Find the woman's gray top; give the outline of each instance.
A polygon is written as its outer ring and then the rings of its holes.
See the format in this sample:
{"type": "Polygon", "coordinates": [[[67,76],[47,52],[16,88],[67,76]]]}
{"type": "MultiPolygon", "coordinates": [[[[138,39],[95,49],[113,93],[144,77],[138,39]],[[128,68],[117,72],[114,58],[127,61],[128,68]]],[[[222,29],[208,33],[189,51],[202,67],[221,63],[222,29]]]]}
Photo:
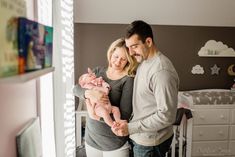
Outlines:
{"type": "MultiPolygon", "coordinates": [[[[132,112],[132,101],[133,85],[134,79],[133,77],[125,76],[123,78],[116,80],[112,80],[108,78],[107,79],[106,71],[107,69],[103,67],[98,67],[93,70],[97,77],[102,77],[111,87],[111,89],[109,93],[109,98],[112,105],[115,106],[119,107],[119,109],[121,113],[121,119],[124,120],[129,120],[131,116],[132,112]]],[[[88,118],[86,125],[85,139],[88,145],[89,145],[97,149],[104,151],[109,151],[117,149],[124,145],[128,139],[128,137],[119,137],[114,134],[111,130],[111,129],[106,123],[88,118]]],[[[83,89],[78,85],[77,85],[74,90],[74,94],[82,99],[84,98],[84,94],[85,90],[83,89]]],[[[76,128],[79,129],[81,128],[76,128]]]]}

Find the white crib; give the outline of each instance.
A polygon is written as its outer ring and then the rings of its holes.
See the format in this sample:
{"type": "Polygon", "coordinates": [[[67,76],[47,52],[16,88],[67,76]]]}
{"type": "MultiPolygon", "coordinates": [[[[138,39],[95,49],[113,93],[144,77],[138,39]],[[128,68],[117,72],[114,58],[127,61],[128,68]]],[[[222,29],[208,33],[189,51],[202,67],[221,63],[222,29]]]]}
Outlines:
{"type": "Polygon", "coordinates": [[[172,142],[170,151],[168,152],[166,156],[169,157],[190,157],[191,148],[190,144],[191,140],[190,140],[192,136],[191,133],[193,131],[189,131],[192,129],[192,118],[189,119],[188,120],[184,114],[181,120],[180,125],[174,125],[174,136],[172,142]]]}
{"type": "Polygon", "coordinates": [[[75,110],[76,120],[76,147],[78,147],[82,146],[82,126],[83,122],[82,124],[82,119],[86,119],[86,118],[88,115],[87,111],[86,111],[84,102],[80,102],[76,111],[75,110]]]}

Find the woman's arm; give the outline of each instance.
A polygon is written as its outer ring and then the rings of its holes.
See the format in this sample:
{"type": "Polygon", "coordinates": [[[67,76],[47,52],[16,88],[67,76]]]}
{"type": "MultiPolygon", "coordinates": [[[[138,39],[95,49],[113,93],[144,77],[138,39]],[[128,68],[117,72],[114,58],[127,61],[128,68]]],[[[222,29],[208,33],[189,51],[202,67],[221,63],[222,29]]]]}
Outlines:
{"type": "Polygon", "coordinates": [[[83,88],[78,84],[74,86],[76,87],[73,88],[73,93],[76,97],[80,97],[79,98],[84,100],[85,99],[84,95],[85,97],[85,93],[86,89],[83,88]]]}
{"type": "Polygon", "coordinates": [[[89,117],[92,119],[97,120],[101,120],[99,119],[101,118],[96,115],[94,110],[95,106],[94,104],[98,102],[99,103],[107,103],[109,100],[108,96],[103,93],[96,90],[90,90],[82,88],[78,83],[73,89],[73,92],[75,96],[79,97],[79,102],[85,102],[86,104],[87,109],[89,117]]]}
{"type": "Polygon", "coordinates": [[[121,119],[129,121],[130,117],[131,119],[132,109],[132,102],[133,88],[134,78],[132,77],[128,77],[123,86],[122,90],[122,94],[120,102],[120,109],[121,115],[121,119]]]}
{"type": "Polygon", "coordinates": [[[91,119],[98,120],[101,118],[99,117],[95,114],[94,107],[95,107],[94,103],[91,103],[91,98],[94,102],[96,98],[97,97],[101,97],[101,93],[98,92],[94,90],[87,90],[83,88],[79,85],[79,84],[74,87],[73,92],[75,96],[79,97],[79,102],[83,102],[84,103],[85,101],[87,109],[88,113],[88,114],[91,119]]]}

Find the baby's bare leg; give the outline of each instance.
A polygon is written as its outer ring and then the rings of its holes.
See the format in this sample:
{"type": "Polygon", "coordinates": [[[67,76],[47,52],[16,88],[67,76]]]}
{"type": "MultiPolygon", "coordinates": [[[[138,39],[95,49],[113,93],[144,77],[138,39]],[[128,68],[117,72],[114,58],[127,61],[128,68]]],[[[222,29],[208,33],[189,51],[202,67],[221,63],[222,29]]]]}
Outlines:
{"type": "Polygon", "coordinates": [[[94,108],[96,104],[94,103],[90,103],[92,102],[88,99],[85,100],[88,113],[90,117],[91,118],[97,120],[101,119],[100,118],[95,112],[95,109],[94,108]]]}
{"type": "Polygon", "coordinates": [[[108,108],[103,107],[105,106],[100,105],[95,108],[96,115],[97,115],[103,118],[105,123],[108,124],[111,128],[113,124],[113,121],[110,115],[110,112],[106,109],[108,108]]]}
{"type": "Polygon", "coordinates": [[[121,118],[121,116],[119,108],[115,106],[112,106],[112,111],[111,111],[113,114],[115,121],[119,121],[121,118]]]}

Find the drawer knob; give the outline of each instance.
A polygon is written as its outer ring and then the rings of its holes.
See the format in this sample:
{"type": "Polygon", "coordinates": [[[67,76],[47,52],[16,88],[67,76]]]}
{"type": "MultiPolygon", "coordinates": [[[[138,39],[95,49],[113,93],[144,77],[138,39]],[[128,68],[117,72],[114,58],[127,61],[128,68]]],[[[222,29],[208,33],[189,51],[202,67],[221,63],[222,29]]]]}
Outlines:
{"type": "Polygon", "coordinates": [[[225,116],[223,115],[220,116],[221,119],[225,119],[225,116]]]}
{"type": "Polygon", "coordinates": [[[203,134],[200,130],[199,135],[199,136],[203,136],[203,134]]]}
{"type": "Polygon", "coordinates": [[[204,120],[205,118],[205,116],[200,116],[200,119],[204,120]]]}
{"type": "Polygon", "coordinates": [[[219,131],[219,135],[223,135],[223,131],[219,131]]]}

